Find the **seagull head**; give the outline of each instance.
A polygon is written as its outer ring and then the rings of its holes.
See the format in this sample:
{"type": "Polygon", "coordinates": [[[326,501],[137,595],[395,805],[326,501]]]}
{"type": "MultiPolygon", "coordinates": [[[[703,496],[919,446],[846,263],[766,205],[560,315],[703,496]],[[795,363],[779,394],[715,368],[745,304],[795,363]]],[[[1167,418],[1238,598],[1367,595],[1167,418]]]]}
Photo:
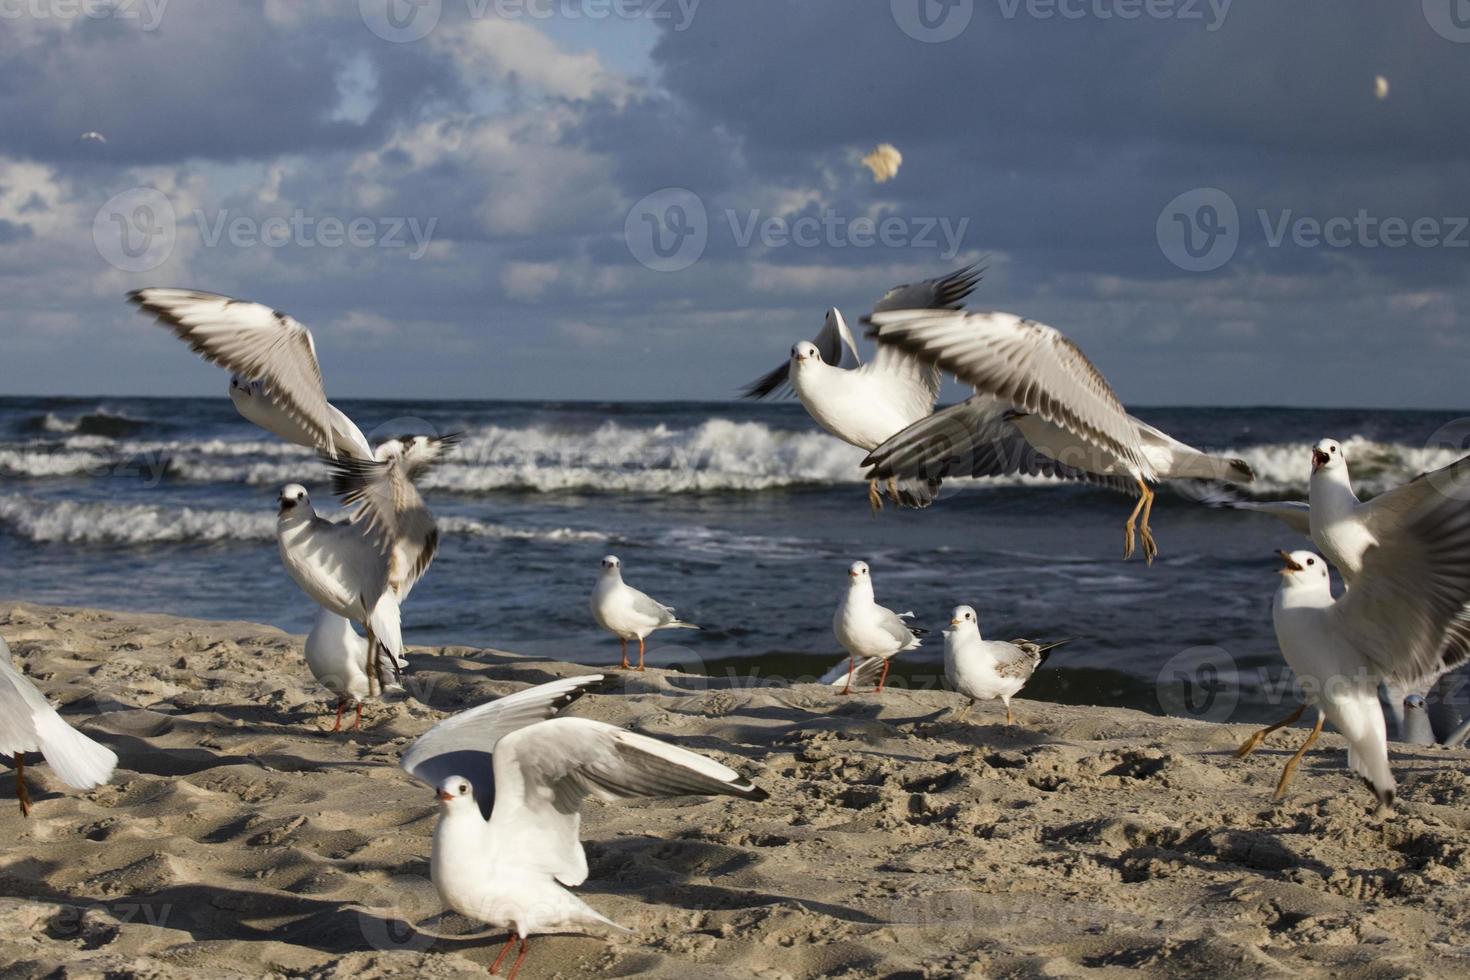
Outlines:
{"type": "Polygon", "coordinates": [[[249,397],[255,397],[263,391],[263,383],[259,380],[248,380],[237,374],[232,374],[230,378],[230,393],[238,392],[249,397]]]}
{"type": "Polygon", "coordinates": [[[442,808],[449,813],[468,808],[477,810],[472,786],[466,778],[457,775],[448,777],[440,783],[437,789],[437,797],[442,808]]]}
{"type": "Polygon", "coordinates": [[[868,564],[862,561],[856,561],[849,566],[849,575],[850,583],[854,585],[862,583],[870,583],[870,570],[868,564]]]}
{"type": "Polygon", "coordinates": [[[278,499],[279,510],[278,514],[283,517],[297,512],[301,508],[309,506],[310,501],[306,488],[298,484],[287,484],[280,492],[278,499]]]}
{"type": "Polygon", "coordinates": [[[950,625],[957,628],[970,627],[978,628],[978,614],[973,607],[966,605],[956,606],[952,611],[950,625]]]}
{"type": "Polygon", "coordinates": [[[1418,709],[1422,710],[1427,708],[1427,703],[1424,697],[1418,694],[1410,694],[1404,700],[1403,704],[1406,709],[1418,709]]]}
{"type": "Polygon", "coordinates": [[[1312,473],[1325,469],[1336,470],[1346,466],[1345,456],[1339,443],[1330,439],[1322,439],[1312,449],[1312,473]]]}
{"type": "Polygon", "coordinates": [[[616,555],[607,555],[602,558],[601,563],[602,571],[604,575],[616,575],[620,574],[621,561],[616,555]]]}
{"type": "Polygon", "coordinates": [[[802,365],[810,363],[823,363],[821,355],[816,345],[809,341],[801,341],[793,345],[791,352],[791,359],[794,365],[802,365]]]}
{"type": "Polygon", "coordinates": [[[1328,569],[1326,561],[1312,551],[1302,550],[1290,552],[1278,550],[1277,554],[1282,560],[1283,566],[1279,571],[1283,579],[1283,587],[1296,587],[1303,586],[1316,587],[1328,583],[1328,569]]]}

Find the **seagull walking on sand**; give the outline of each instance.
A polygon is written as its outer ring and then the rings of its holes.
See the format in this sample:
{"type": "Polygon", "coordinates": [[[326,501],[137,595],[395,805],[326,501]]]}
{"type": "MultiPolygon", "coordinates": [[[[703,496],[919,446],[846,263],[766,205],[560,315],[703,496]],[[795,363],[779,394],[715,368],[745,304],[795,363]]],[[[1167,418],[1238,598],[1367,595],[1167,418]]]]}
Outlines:
{"type": "Polygon", "coordinates": [[[980,632],[977,613],[973,607],[964,604],[953,609],[949,629],[945,631],[944,664],[947,679],[955,690],[969,699],[955,719],[962,719],[979,700],[1003,699],[1006,710],[1006,725],[1014,724],[1010,701],[1024,686],[1053,650],[1071,640],[1038,643],[1027,639],[1017,639],[1007,642],[983,640],[980,632]]]}
{"type": "Polygon", "coordinates": [[[393,660],[385,647],[379,645],[378,654],[381,661],[376,671],[371,670],[369,664],[369,643],[355,631],[349,619],[322,608],[305,643],[305,658],[308,668],[318,683],[337,696],[336,717],[332,733],[340,731],[345,708],[352,703],[356,708],[356,718],[350,730],[361,731],[364,701],[373,696],[375,684],[381,684],[384,676],[398,676],[407,664],[406,660],[393,660]]]}
{"type": "MultiPolygon", "coordinates": [[[[933,412],[940,388],[940,373],[899,350],[880,347],[873,360],[864,365],[857,352],[856,343],[840,311],[833,307],[827,314],[825,324],[814,341],[801,341],[792,346],[789,360],[747,386],[745,397],[763,398],[791,387],[810,416],[829,433],[852,445],[869,451],[897,432],[933,412]],[[850,353],[856,367],[844,368],[844,349],[850,353]]],[[[892,288],[874,307],[875,311],[922,309],[958,310],[980,279],[984,270],[971,266],[944,277],[892,288]]],[[[931,503],[938,486],[937,480],[888,480],[884,488],[895,504],[923,508],[931,503]]],[[[878,480],[869,480],[869,503],[876,513],[882,506],[878,480]]]]}
{"type": "Polygon", "coordinates": [[[840,694],[851,694],[851,680],[859,675],[857,663],[873,658],[881,659],[882,666],[874,692],[881,692],[891,665],[891,658],[898,653],[919,647],[926,630],[909,626],[904,620],[914,617],[912,612],[897,613],[876,603],[869,565],[858,560],[849,567],[849,584],[834,614],[833,629],[837,640],[849,654],[847,682],[840,694]]]}
{"type": "Polygon", "coordinates": [[[596,675],[546,683],[466,711],[439,724],[414,743],[402,757],[402,768],[437,792],[441,814],[434,833],[430,866],[432,882],[445,905],[464,916],[511,932],[489,971],[494,976],[515,944],[520,944],[508,976],[513,980],[527,955],[529,935],[557,933],[598,934],[631,932],[602,915],[567,889],[584,883],[589,870],[580,838],[581,807],[589,796],[605,801],[634,798],[725,795],[760,802],[769,794],[724,765],[684,749],[593,720],[554,716],[605,679],[596,675]]]}
{"type": "Polygon", "coordinates": [[[699,626],[678,619],[673,608],[658,602],[640,591],[625,584],[621,576],[621,561],[617,556],[609,555],[601,560],[601,571],[590,600],[591,611],[599,624],[620,639],[622,656],[621,669],[630,669],[626,644],[631,640],[637,639],[639,650],[638,672],[644,670],[645,638],[653,632],[664,629],[683,629],[700,630],[699,626]]]}
{"type": "Polygon", "coordinates": [[[1104,376],[1068,337],[1051,327],[1009,313],[909,311],[871,313],[869,336],[972,385],[978,396],[897,435],[869,455],[870,479],[911,474],[946,475],[956,469],[963,475],[991,476],[1020,472],[1087,480],[1138,494],[1138,501],[1125,524],[1124,560],[1133,555],[1136,540],[1141,538],[1145,560],[1151,563],[1158,550],[1149,524],[1155,495],[1151,485],[1167,479],[1199,478],[1248,483],[1255,475],[1244,461],[1202,453],[1128,414],[1104,376]]]}
{"type": "MultiPolygon", "coordinates": [[[[1437,495],[1400,522],[1396,533],[1366,550],[1355,584],[1339,599],[1333,598],[1327,562],[1311,551],[1279,552],[1284,564],[1272,611],[1279,646],[1318,716],[1313,730],[1282,772],[1274,797],[1281,800],[1297,765],[1328,721],[1349,741],[1348,766],[1366,781],[1377,797],[1379,816],[1391,811],[1396,785],[1388,764],[1386,727],[1378,696],[1378,683],[1410,683],[1436,668],[1443,658],[1447,633],[1470,596],[1470,505],[1463,497],[1437,495]]],[[[1293,715],[1253,735],[1236,753],[1240,758],[1250,754],[1271,731],[1297,720],[1306,704],[1293,715]]]]}
{"type": "Polygon", "coordinates": [[[9,756],[15,769],[15,789],[22,815],[28,817],[32,806],[25,780],[25,753],[38,751],[66,785],[79,790],[90,790],[110,780],[119,759],[114,752],[68,725],[35,686],[14,664],[7,643],[0,637],[0,756],[9,756]]]}

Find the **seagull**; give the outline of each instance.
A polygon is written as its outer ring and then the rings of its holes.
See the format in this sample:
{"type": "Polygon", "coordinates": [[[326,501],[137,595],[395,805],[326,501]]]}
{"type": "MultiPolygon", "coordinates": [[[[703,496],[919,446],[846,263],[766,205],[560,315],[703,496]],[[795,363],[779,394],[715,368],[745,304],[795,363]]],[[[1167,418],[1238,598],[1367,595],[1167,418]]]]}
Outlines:
{"type": "Polygon", "coordinates": [[[631,932],[591,908],[567,889],[584,883],[589,870],[580,838],[581,808],[589,795],[604,801],[648,797],[726,795],[759,802],[769,794],[724,765],[679,747],[590,719],[554,716],[604,680],[603,674],[544,683],[453,716],[418,739],[402,757],[401,765],[409,774],[437,791],[440,815],[434,834],[430,868],[432,881],[445,905],[468,918],[512,930],[489,972],[496,975],[513,945],[520,944],[508,977],[513,980],[527,955],[528,937],[533,934],[631,932]]]}
{"type": "MultiPolygon", "coordinates": [[[[326,610],[365,627],[370,651],[382,646],[393,664],[403,663],[399,597],[389,584],[389,563],[383,554],[380,539],[363,523],[329,521],[317,515],[304,486],[289,483],[280,491],[277,528],[278,546],[284,568],[300,588],[326,610]]],[[[382,690],[381,656],[374,665],[371,655],[368,661],[377,691],[382,690]]],[[[368,694],[375,693],[371,684],[368,694]]]]}
{"type": "Polygon", "coordinates": [[[1386,815],[1392,808],[1396,785],[1388,763],[1386,726],[1377,693],[1379,682],[1392,684],[1420,677],[1442,657],[1446,633],[1470,596],[1470,506],[1456,495],[1440,495],[1404,519],[1397,534],[1367,550],[1356,584],[1339,599],[1333,598],[1327,562],[1311,551],[1278,552],[1284,565],[1272,612],[1279,647],[1303,688],[1307,702],[1289,718],[1256,733],[1236,752],[1239,758],[1250,754],[1270,732],[1294,721],[1313,703],[1319,714],[1309,737],[1286,765],[1274,796],[1281,799],[1298,763],[1328,720],[1348,740],[1348,765],[1370,785],[1378,800],[1377,816],[1386,815]]]}
{"type": "MultiPolygon", "coordinates": [[[[274,396],[271,388],[262,380],[247,380],[232,372],[230,379],[229,395],[238,413],[247,420],[290,443],[314,449],[320,448],[317,438],[284,407],[285,401],[274,396]]],[[[331,443],[335,451],[360,459],[375,459],[376,454],[359,428],[347,415],[329,403],[327,407],[330,426],[331,443]]]]}
{"type": "Polygon", "coordinates": [[[0,756],[9,756],[15,769],[16,793],[22,815],[30,816],[31,800],[24,779],[26,752],[39,752],[66,785],[79,790],[90,790],[109,781],[119,760],[114,752],[68,725],[33,684],[14,664],[7,643],[0,637],[0,756]]]}
{"type": "Polygon", "coordinates": [[[1438,745],[1429,717],[1427,701],[1423,696],[1416,694],[1406,696],[1403,702],[1403,710],[1402,741],[1410,744],[1423,745],[1438,745]]]}
{"type": "Polygon", "coordinates": [[[901,467],[918,472],[930,461],[944,461],[950,449],[946,439],[979,449],[968,476],[1034,471],[1064,478],[1102,478],[1094,482],[1136,493],[1139,499],[1125,525],[1124,560],[1135,552],[1135,525],[1149,564],[1159,551],[1149,525],[1155,493],[1150,485],[1167,479],[1200,478],[1247,482],[1255,478],[1246,462],[1202,453],[1128,414],[1103,375],[1071,340],[1054,328],[1009,313],[907,310],[871,313],[869,336],[972,385],[978,395],[877,448],[869,457],[870,477],[901,467]],[[1024,447],[1029,446],[1051,462],[1040,461],[1024,447]]]}
{"type": "Polygon", "coordinates": [[[107,137],[103,134],[94,130],[90,130],[80,134],[77,139],[84,142],[95,142],[105,144],[108,142],[107,137]]]}
{"type": "Polygon", "coordinates": [[[624,583],[621,576],[621,560],[609,554],[601,560],[602,571],[592,593],[590,604],[593,615],[599,624],[620,639],[622,651],[621,669],[630,669],[626,644],[635,638],[639,645],[639,671],[644,671],[645,639],[652,632],[663,629],[685,629],[700,630],[699,626],[679,620],[673,608],[664,605],[624,583]]]}
{"type": "Polygon", "coordinates": [[[833,629],[837,640],[849,654],[848,682],[840,693],[846,695],[851,693],[851,680],[859,675],[857,662],[876,657],[882,660],[882,667],[874,693],[881,692],[890,668],[890,658],[898,653],[919,647],[926,630],[907,625],[905,620],[913,617],[912,611],[899,614],[876,603],[869,567],[865,562],[857,561],[849,567],[849,585],[834,614],[833,629]]]}
{"type": "MultiPolygon", "coordinates": [[[[856,343],[839,309],[829,309],[824,326],[814,341],[801,341],[792,346],[789,360],[747,386],[743,396],[757,399],[792,388],[810,416],[829,433],[858,448],[871,450],[898,431],[933,412],[940,388],[940,374],[897,349],[880,347],[873,360],[864,365],[857,353],[856,343]],[[850,352],[857,366],[844,369],[844,348],[850,352]]],[[[875,304],[874,312],[916,309],[959,310],[985,271],[971,265],[942,278],[892,288],[875,304]]],[[[890,499],[903,506],[926,507],[932,502],[938,484],[922,480],[905,482],[889,481],[886,488],[890,499]]],[[[869,480],[869,503],[875,513],[883,507],[877,480],[869,480]]]]}
{"type": "Polygon", "coordinates": [[[356,705],[356,718],[350,730],[361,730],[364,699],[372,696],[374,681],[382,678],[386,672],[397,676],[407,664],[407,660],[391,660],[385,648],[379,647],[380,664],[375,674],[370,673],[368,659],[369,644],[355,631],[350,620],[322,608],[305,643],[305,658],[308,668],[318,683],[337,696],[336,719],[332,732],[340,732],[344,710],[350,702],[356,705]]]}
{"type": "Polygon", "coordinates": [[[978,700],[1002,699],[1006,708],[1006,725],[1014,724],[1009,700],[1021,690],[1035,671],[1048,657],[1051,650],[1071,640],[1040,643],[1025,639],[1017,639],[1007,642],[982,640],[975,608],[963,604],[953,610],[950,623],[951,629],[945,631],[944,663],[946,676],[951,686],[969,699],[956,719],[962,719],[978,700]]]}

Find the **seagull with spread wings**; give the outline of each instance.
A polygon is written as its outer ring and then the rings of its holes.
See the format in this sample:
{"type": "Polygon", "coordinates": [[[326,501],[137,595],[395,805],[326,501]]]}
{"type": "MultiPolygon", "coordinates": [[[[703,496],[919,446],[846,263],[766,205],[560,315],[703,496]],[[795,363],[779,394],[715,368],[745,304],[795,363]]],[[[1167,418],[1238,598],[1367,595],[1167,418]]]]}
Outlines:
{"type": "MultiPolygon", "coordinates": [[[[832,435],[859,448],[871,450],[896,432],[933,412],[941,382],[937,371],[892,347],[880,347],[873,360],[864,364],[858,355],[855,341],[839,309],[829,309],[823,329],[813,341],[800,341],[792,347],[789,360],[748,385],[744,396],[758,399],[793,389],[810,416],[832,435]],[[846,369],[844,351],[850,354],[855,366],[846,369]]],[[[972,265],[944,277],[892,288],[875,304],[874,311],[921,309],[958,310],[985,271],[972,265]]],[[[926,480],[888,480],[885,487],[891,500],[906,507],[926,507],[932,502],[939,483],[926,480]]],[[[869,502],[875,512],[883,507],[878,480],[869,480],[869,502]]]]}
{"type": "Polygon", "coordinates": [[[589,869],[580,837],[582,807],[589,796],[605,801],[635,798],[726,795],[759,802],[769,794],[726,766],[682,748],[597,721],[557,716],[562,709],[605,681],[603,674],[545,683],[455,715],[416,740],[400,762],[409,774],[435,790],[441,807],[430,859],[431,880],[446,906],[465,916],[511,932],[489,972],[495,975],[514,944],[520,945],[508,977],[513,980],[526,957],[530,934],[628,932],[567,890],[585,882],[589,869]]]}
{"type": "Polygon", "coordinates": [[[1151,563],[1158,550],[1149,524],[1155,495],[1151,484],[1174,479],[1205,479],[1249,482],[1255,475],[1244,461],[1201,452],[1128,414],[1104,376],[1072,341],[1054,328],[1009,313],[907,311],[870,314],[870,336],[974,387],[975,397],[916,423],[876,448],[867,459],[871,480],[892,476],[994,476],[1021,473],[1087,481],[1138,495],[1138,501],[1125,524],[1124,559],[1134,554],[1136,536],[1142,539],[1145,560],[1151,563]]]}

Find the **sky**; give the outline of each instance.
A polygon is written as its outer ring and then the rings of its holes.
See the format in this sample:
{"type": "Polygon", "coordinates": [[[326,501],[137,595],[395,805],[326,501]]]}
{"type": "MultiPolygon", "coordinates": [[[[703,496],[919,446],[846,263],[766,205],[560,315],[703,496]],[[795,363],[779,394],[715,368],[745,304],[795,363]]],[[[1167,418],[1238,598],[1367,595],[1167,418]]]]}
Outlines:
{"type": "Polygon", "coordinates": [[[855,322],[887,288],[981,261],[988,269],[971,306],[1021,313],[1064,330],[1094,359],[1127,403],[1464,408],[1470,331],[1470,5],[1464,0],[478,0],[0,0],[0,394],[198,395],[223,393],[225,378],[123,302],[128,289],[179,285],[260,301],[311,326],[332,398],[727,399],[817,331],[831,305],[855,322]],[[898,176],[881,184],[859,161],[880,142],[903,153],[898,176]]]}

